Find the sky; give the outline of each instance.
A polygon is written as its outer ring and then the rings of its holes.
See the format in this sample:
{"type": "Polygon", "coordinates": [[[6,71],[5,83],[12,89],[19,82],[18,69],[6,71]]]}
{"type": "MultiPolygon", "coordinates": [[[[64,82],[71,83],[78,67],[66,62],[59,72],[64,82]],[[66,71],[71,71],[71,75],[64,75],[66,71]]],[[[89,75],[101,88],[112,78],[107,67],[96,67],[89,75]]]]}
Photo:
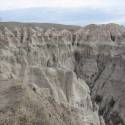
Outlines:
{"type": "Polygon", "coordinates": [[[125,0],[0,0],[0,21],[9,21],[24,22],[28,22],[55,23],[67,24],[76,25],[86,25],[92,23],[98,24],[111,23],[117,23],[123,25],[125,25],[125,0]]]}

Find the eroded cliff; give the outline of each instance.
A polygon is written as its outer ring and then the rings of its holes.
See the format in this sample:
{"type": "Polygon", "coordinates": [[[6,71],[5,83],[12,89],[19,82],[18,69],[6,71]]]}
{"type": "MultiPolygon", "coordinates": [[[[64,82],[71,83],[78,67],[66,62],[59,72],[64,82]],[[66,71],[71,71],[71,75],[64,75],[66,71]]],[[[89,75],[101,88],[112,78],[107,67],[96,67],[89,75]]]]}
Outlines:
{"type": "Polygon", "coordinates": [[[73,45],[72,34],[77,29],[70,27],[67,29],[60,28],[60,25],[48,27],[48,23],[42,26],[24,24],[4,23],[6,24],[1,23],[0,26],[0,90],[0,124],[3,125],[93,125],[104,125],[103,118],[98,116],[98,109],[94,109],[92,104],[89,87],[87,85],[82,79],[78,79],[74,71],[75,60],[74,57],[74,51],[77,47],[73,45]]]}
{"type": "Polygon", "coordinates": [[[76,72],[78,77],[85,80],[88,84],[91,90],[91,95],[93,102],[96,102],[99,106],[99,115],[103,116],[107,125],[124,125],[125,123],[125,100],[124,102],[125,96],[125,89],[124,85],[125,81],[124,77],[125,71],[125,40],[125,27],[114,24],[109,24],[107,25],[99,25],[101,26],[91,25],[87,26],[81,30],[78,31],[78,37],[79,41],[77,41],[79,46],[77,50],[77,55],[75,72],[76,72]]]}
{"type": "Polygon", "coordinates": [[[124,125],[125,114],[124,99],[124,52],[125,28],[116,24],[100,25],[101,26],[94,25],[90,25],[83,28],[79,27],[44,24],[32,24],[10,23],[0,23],[0,95],[0,124],[11,125],[15,124],[18,125],[68,125],[105,125],[103,118],[105,119],[106,125],[124,125]]]}

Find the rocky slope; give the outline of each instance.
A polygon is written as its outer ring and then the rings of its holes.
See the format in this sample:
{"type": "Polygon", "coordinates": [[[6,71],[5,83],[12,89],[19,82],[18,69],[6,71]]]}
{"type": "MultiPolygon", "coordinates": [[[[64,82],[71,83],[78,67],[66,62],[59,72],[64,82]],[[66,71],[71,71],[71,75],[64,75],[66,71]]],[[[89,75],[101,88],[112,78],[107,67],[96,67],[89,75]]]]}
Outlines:
{"type": "Polygon", "coordinates": [[[99,25],[101,26],[91,25],[87,26],[84,28],[77,31],[78,43],[77,55],[76,62],[75,72],[76,72],[78,77],[83,79],[87,82],[90,87],[91,91],[91,95],[94,102],[96,102],[99,106],[99,115],[103,116],[107,125],[124,125],[125,123],[125,84],[125,80],[124,76],[125,72],[125,27],[114,24],[109,24],[107,25],[99,25]]]}
{"type": "Polygon", "coordinates": [[[72,34],[78,27],[67,26],[67,29],[63,29],[66,27],[61,25],[37,24],[1,23],[0,26],[0,125],[104,125],[103,118],[98,116],[98,109],[94,110],[91,99],[89,87],[87,85],[84,80],[78,78],[73,70],[74,70],[75,61],[74,56],[74,51],[76,47],[72,45],[72,34]]]}
{"type": "Polygon", "coordinates": [[[0,125],[106,125],[125,125],[124,89],[124,76],[125,72],[124,59],[124,54],[125,28],[116,24],[100,25],[90,25],[83,28],[82,27],[68,26],[51,24],[32,24],[10,23],[0,23],[0,101],[0,125]]]}

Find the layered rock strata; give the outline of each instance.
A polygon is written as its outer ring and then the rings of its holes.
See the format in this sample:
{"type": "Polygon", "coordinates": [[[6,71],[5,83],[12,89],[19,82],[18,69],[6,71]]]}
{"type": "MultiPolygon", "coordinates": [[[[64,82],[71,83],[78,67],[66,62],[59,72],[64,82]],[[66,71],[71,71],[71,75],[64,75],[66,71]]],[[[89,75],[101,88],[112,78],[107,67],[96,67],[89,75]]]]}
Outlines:
{"type": "MultiPolygon", "coordinates": [[[[104,125],[104,121],[103,118],[98,116],[98,109],[95,110],[93,107],[90,95],[90,91],[88,86],[85,81],[77,77],[74,71],[75,63],[74,54],[74,50],[78,48],[73,45],[73,37],[72,33],[76,31],[71,27],[68,29],[60,29],[60,24],[56,29],[55,27],[47,28],[42,28],[41,26],[24,24],[15,24],[11,23],[5,24],[1,23],[0,26],[0,125],[104,125]]],[[[48,24],[45,25],[48,27],[48,24]]]]}
{"type": "Polygon", "coordinates": [[[14,125],[12,124],[20,125],[59,125],[105,125],[125,125],[124,86],[124,78],[125,70],[124,66],[125,28],[116,24],[100,25],[89,25],[85,27],[81,27],[46,24],[32,24],[10,23],[0,23],[0,95],[0,125],[14,125]]]}

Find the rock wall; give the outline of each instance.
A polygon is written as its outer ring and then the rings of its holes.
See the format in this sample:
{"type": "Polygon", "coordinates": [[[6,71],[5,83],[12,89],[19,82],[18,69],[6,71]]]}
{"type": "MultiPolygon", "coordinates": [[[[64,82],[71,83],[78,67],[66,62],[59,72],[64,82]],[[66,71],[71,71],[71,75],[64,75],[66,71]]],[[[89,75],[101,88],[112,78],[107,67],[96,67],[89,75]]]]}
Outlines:
{"type": "Polygon", "coordinates": [[[79,44],[76,54],[76,60],[75,73],[76,71],[78,77],[85,80],[88,84],[91,90],[91,95],[93,102],[96,102],[99,106],[99,115],[104,117],[105,121],[107,125],[124,125],[125,123],[125,95],[125,88],[124,86],[125,80],[124,76],[125,72],[125,41],[125,27],[114,24],[109,24],[107,25],[102,25],[98,26],[94,25],[90,25],[78,31],[77,32],[77,36],[79,40],[78,42],[79,44]]]}
{"type": "Polygon", "coordinates": [[[79,53],[76,52],[80,50],[78,46],[79,36],[76,35],[76,28],[78,31],[78,27],[74,27],[66,26],[56,25],[51,26],[47,24],[42,25],[38,24],[0,23],[0,125],[105,125],[104,121],[102,117],[98,115],[98,106],[93,104],[91,100],[90,91],[88,86],[83,79],[80,78],[78,74],[76,74],[79,69],[79,62],[83,59],[78,57],[79,53]]]}
{"type": "Polygon", "coordinates": [[[16,125],[22,124],[37,125],[105,125],[125,125],[125,95],[125,87],[124,86],[125,80],[124,76],[125,72],[125,28],[116,24],[98,25],[89,25],[83,28],[81,27],[46,24],[36,24],[4,23],[0,23],[0,90],[1,88],[0,97],[0,120],[1,125],[5,124],[16,125]]]}

